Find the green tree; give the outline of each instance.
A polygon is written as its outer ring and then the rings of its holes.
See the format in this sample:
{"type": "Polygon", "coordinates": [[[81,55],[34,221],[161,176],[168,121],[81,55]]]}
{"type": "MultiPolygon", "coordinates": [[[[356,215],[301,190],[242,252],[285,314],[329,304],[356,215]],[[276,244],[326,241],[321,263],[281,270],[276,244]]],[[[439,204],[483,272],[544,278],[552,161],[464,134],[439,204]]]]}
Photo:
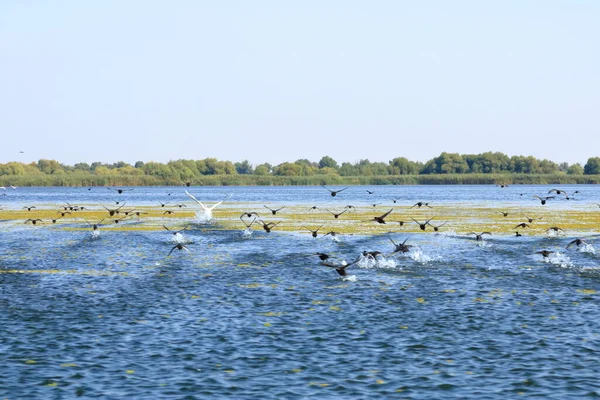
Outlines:
{"type": "Polygon", "coordinates": [[[598,157],[592,157],[594,158],[589,158],[587,162],[584,167],[584,174],[589,175],[593,175],[600,174],[600,158],[598,157]]]}
{"type": "Polygon", "coordinates": [[[577,163],[569,166],[566,172],[569,175],[583,175],[584,173],[584,168],[578,163],[577,163]]]}
{"type": "Polygon", "coordinates": [[[64,173],[64,169],[60,163],[54,160],[39,159],[38,164],[38,169],[44,173],[47,174],[57,174],[64,173]]]}
{"type": "Polygon", "coordinates": [[[340,168],[337,162],[332,158],[328,156],[323,156],[319,162],[318,164],[318,168],[332,168],[336,170],[340,168]]]}
{"type": "Polygon", "coordinates": [[[248,160],[243,160],[245,161],[235,163],[235,168],[238,174],[253,174],[254,171],[252,166],[248,160]]]}
{"type": "Polygon", "coordinates": [[[259,165],[255,168],[254,173],[256,175],[270,175],[272,172],[273,168],[271,164],[267,163],[264,163],[259,165]]]}
{"type": "Polygon", "coordinates": [[[404,157],[397,157],[390,161],[389,162],[389,166],[390,174],[395,175],[414,175],[419,173],[420,167],[417,163],[411,161],[404,157]]]}

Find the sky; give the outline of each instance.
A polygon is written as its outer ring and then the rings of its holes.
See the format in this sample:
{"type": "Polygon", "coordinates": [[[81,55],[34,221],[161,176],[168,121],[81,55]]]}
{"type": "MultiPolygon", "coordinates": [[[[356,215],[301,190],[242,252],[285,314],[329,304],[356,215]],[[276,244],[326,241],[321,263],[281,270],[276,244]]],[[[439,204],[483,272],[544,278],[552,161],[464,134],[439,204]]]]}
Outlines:
{"type": "Polygon", "coordinates": [[[53,159],[70,166],[78,162],[157,161],[213,157],[222,160],[278,163],[300,159],[318,160],[326,154],[339,162],[365,160],[386,162],[398,156],[424,162],[445,151],[466,154],[494,151],[583,164],[590,157],[600,156],[600,0],[401,1],[397,0],[210,1],[192,0],[163,1],[139,0],[68,1],[2,0],[0,6],[0,162],[53,159]]]}

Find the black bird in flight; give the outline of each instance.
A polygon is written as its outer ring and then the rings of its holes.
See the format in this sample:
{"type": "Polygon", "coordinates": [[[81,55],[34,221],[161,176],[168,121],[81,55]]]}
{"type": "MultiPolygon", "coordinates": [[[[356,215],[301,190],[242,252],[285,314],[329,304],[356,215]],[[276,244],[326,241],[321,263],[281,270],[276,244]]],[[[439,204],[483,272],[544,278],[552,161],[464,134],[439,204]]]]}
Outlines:
{"type": "Polygon", "coordinates": [[[360,260],[360,256],[352,262],[348,264],[345,260],[338,263],[334,263],[334,262],[327,259],[321,261],[321,265],[335,269],[337,273],[341,276],[346,276],[347,274],[346,269],[360,260]]]}
{"type": "Polygon", "coordinates": [[[262,226],[265,231],[265,232],[270,233],[272,229],[281,223],[281,221],[280,221],[276,223],[272,222],[267,223],[263,222],[265,221],[259,220],[259,222],[262,226]]]}
{"type": "Polygon", "coordinates": [[[554,252],[555,251],[544,250],[534,253],[536,254],[540,254],[544,257],[542,258],[546,258],[550,256],[550,254],[553,254],[554,252]]]}
{"type": "Polygon", "coordinates": [[[262,205],[266,208],[272,212],[272,215],[276,215],[277,212],[285,208],[285,206],[283,206],[277,209],[273,209],[265,205],[262,205]]]}
{"type": "Polygon", "coordinates": [[[430,206],[429,207],[429,202],[425,203],[425,202],[418,201],[420,202],[415,203],[411,208],[417,207],[420,208],[423,206],[425,206],[429,208],[433,208],[430,206]]]}
{"type": "Polygon", "coordinates": [[[479,234],[472,232],[468,233],[471,234],[475,235],[476,241],[482,241],[483,239],[483,237],[482,236],[486,234],[488,235],[492,235],[492,233],[490,232],[482,232],[479,234]]]}
{"type": "Polygon", "coordinates": [[[96,223],[91,223],[86,220],[86,223],[91,226],[94,231],[98,229],[98,228],[104,220],[103,218],[102,220],[96,223]]]}
{"type": "Polygon", "coordinates": [[[115,209],[110,209],[103,205],[104,208],[109,212],[109,216],[113,216],[120,213],[120,209],[126,204],[124,202],[122,205],[115,209]]]}
{"type": "Polygon", "coordinates": [[[529,223],[533,223],[534,220],[539,220],[543,219],[541,217],[535,218],[529,217],[525,215],[524,215],[526,219],[527,219],[529,223]]]}
{"type": "Polygon", "coordinates": [[[306,229],[311,232],[311,236],[314,238],[317,238],[318,236],[318,232],[323,226],[322,224],[320,227],[315,230],[309,229],[311,228],[303,227],[306,229]]]}
{"type": "Polygon", "coordinates": [[[434,231],[437,232],[439,231],[439,227],[440,228],[446,224],[448,223],[446,222],[445,222],[440,225],[438,225],[436,226],[430,223],[428,223],[429,225],[433,227],[434,231]]]}
{"type": "Polygon", "coordinates": [[[547,200],[555,198],[555,196],[547,196],[543,197],[543,198],[536,195],[535,195],[532,197],[539,199],[541,203],[541,205],[545,205],[547,201],[547,200]]]}
{"type": "Polygon", "coordinates": [[[344,209],[342,212],[338,213],[331,212],[330,210],[327,210],[329,213],[333,215],[335,219],[338,219],[339,216],[348,211],[347,209],[344,209]]]}
{"type": "Polygon", "coordinates": [[[349,188],[347,187],[346,187],[342,189],[335,191],[332,190],[323,185],[321,185],[321,186],[329,191],[332,197],[334,197],[339,193],[347,189],[349,188]]]}
{"type": "Polygon", "coordinates": [[[411,218],[414,222],[418,224],[421,230],[424,231],[426,230],[426,227],[433,218],[430,219],[423,223],[418,222],[418,221],[413,218],[411,218]]]}
{"type": "Polygon", "coordinates": [[[395,247],[395,250],[392,252],[395,253],[399,252],[404,253],[409,252],[411,247],[413,246],[409,245],[406,245],[407,240],[411,237],[409,236],[401,243],[395,243],[390,237],[389,239],[395,247]]]}
{"type": "Polygon", "coordinates": [[[173,247],[168,254],[169,257],[171,254],[175,249],[180,250],[185,250],[189,253],[191,253],[189,249],[184,245],[180,243],[179,243],[174,246],[173,247]]]}
{"type": "Polygon", "coordinates": [[[189,225],[184,226],[182,229],[177,230],[173,230],[164,225],[163,224],[163,228],[170,232],[174,235],[180,234],[187,229],[188,229],[189,225]]]}
{"type": "Polygon", "coordinates": [[[251,218],[254,214],[254,216],[259,217],[259,214],[255,212],[245,212],[240,215],[240,219],[245,216],[249,218],[251,218]]]}
{"type": "Polygon", "coordinates": [[[393,210],[394,209],[390,209],[389,211],[380,216],[373,217],[372,221],[371,219],[370,221],[376,222],[380,224],[386,224],[385,219],[393,210]]]}
{"type": "Polygon", "coordinates": [[[566,249],[570,249],[568,248],[572,246],[572,245],[576,245],[578,247],[584,244],[588,244],[585,241],[579,238],[577,238],[573,240],[566,246],[566,249]]]}
{"type": "Polygon", "coordinates": [[[118,194],[122,194],[127,191],[132,191],[135,189],[131,188],[127,189],[119,188],[109,188],[107,187],[108,190],[112,190],[117,192],[118,194]]]}

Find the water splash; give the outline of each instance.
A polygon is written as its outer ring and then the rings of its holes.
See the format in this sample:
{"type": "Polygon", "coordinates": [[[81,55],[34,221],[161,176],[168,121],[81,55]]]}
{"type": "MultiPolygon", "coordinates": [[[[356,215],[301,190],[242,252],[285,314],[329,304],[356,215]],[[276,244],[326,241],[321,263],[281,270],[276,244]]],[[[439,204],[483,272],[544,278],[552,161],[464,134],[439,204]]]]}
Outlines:
{"type": "Polygon", "coordinates": [[[211,210],[204,210],[203,212],[199,211],[195,214],[197,222],[201,224],[207,224],[211,222],[213,218],[211,210]]]}
{"type": "Polygon", "coordinates": [[[432,262],[440,261],[443,258],[440,256],[431,256],[424,253],[423,252],[420,248],[414,248],[414,246],[408,254],[411,259],[421,264],[428,264],[432,262]]]}
{"type": "Polygon", "coordinates": [[[584,244],[578,247],[578,251],[582,253],[587,253],[591,254],[596,255],[596,249],[590,244],[584,244]]]}
{"type": "Polygon", "coordinates": [[[178,231],[177,233],[173,234],[170,241],[173,243],[178,244],[187,244],[193,242],[178,231]]]}
{"type": "Polygon", "coordinates": [[[556,252],[551,256],[543,259],[544,262],[565,268],[570,268],[574,267],[574,265],[569,257],[559,252],[556,252]]]}
{"type": "Polygon", "coordinates": [[[374,268],[389,269],[393,269],[398,267],[398,264],[396,260],[392,258],[387,258],[379,254],[376,258],[370,257],[361,256],[359,261],[357,262],[357,266],[360,268],[370,269],[374,268]]]}
{"type": "Polygon", "coordinates": [[[247,228],[243,230],[242,229],[241,234],[242,238],[247,239],[249,239],[251,236],[253,231],[249,228],[247,228]]]}
{"type": "Polygon", "coordinates": [[[90,234],[91,239],[98,239],[100,236],[100,232],[97,230],[92,230],[90,234]]]}
{"type": "Polygon", "coordinates": [[[342,281],[355,282],[358,280],[356,276],[357,275],[346,275],[348,276],[343,276],[341,277],[342,281]]]}

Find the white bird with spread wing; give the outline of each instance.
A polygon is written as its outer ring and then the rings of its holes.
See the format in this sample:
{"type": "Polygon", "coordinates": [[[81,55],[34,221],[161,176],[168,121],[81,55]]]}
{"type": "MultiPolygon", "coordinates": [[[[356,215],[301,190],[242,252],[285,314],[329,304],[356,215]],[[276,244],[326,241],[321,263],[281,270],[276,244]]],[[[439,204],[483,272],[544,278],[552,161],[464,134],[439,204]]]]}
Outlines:
{"type": "MultiPolygon", "coordinates": [[[[218,206],[223,203],[226,199],[223,200],[211,206],[210,207],[205,205],[201,202],[198,200],[191,194],[186,190],[185,193],[192,199],[200,205],[204,212],[203,220],[208,221],[212,220],[212,211],[218,206]]],[[[227,199],[231,198],[232,194],[231,193],[227,199]]]]}

